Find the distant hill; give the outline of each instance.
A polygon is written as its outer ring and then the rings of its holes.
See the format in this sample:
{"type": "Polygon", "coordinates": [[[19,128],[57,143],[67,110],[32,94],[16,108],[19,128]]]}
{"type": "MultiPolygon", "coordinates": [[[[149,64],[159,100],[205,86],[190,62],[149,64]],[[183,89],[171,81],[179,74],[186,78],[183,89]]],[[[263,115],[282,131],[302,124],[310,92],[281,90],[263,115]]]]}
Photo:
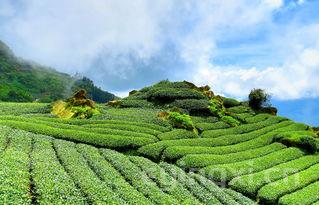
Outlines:
{"type": "Polygon", "coordinates": [[[95,86],[91,80],[85,77],[77,79],[67,74],[58,72],[51,68],[47,67],[28,61],[16,57],[9,47],[1,41],[0,42],[0,101],[27,102],[37,101],[42,102],[51,102],[59,99],[68,97],[74,91],[81,88],[87,90],[88,96],[97,102],[104,103],[111,100],[116,96],[95,86]]]}

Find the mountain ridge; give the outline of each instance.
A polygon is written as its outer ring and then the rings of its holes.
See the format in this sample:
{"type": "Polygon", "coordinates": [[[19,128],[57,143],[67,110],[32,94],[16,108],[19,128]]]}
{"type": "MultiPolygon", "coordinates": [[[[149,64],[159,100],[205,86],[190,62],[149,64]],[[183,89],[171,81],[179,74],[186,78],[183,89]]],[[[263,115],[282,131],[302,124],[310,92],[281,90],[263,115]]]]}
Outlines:
{"type": "Polygon", "coordinates": [[[86,89],[89,97],[100,103],[104,103],[114,99],[115,95],[111,93],[104,91],[100,88],[94,85],[93,81],[86,77],[78,78],[71,76],[68,74],[57,71],[53,68],[41,65],[37,63],[25,60],[18,57],[14,54],[10,47],[0,40],[0,95],[0,101],[29,102],[37,101],[42,102],[51,102],[62,98],[66,98],[75,91],[79,89],[86,89]]]}

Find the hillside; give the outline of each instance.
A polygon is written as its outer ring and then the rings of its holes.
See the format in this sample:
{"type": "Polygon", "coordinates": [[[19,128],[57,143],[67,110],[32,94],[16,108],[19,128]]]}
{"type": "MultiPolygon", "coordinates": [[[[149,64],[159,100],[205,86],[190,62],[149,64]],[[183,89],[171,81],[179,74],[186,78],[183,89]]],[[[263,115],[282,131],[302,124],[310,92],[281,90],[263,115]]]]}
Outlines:
{"type": "Polygon", "coordinates": [[[10,49],[10,48],[0,41],[0,83],[1,81],[0,90],[0,101],[30,102],[34,101],[47,102],[51,102],[69,96],[74,91],[81,88],[86,89],[91,97],[98,102],[102,103],[114,99],[114,95],[104,91],[97,87],[87,78],[76,79],[66,74],[58,72],[51,68],[45,67],[16,57],[10,49]]]}
{"type": "Polygon", "coordinates": [[[288,205],[319,204],[319,174],[318,136],[310,126],[292,121],[286,118],[267,113],[270,109],[252,110],[247,103],[216,95],[207,86],[198,87],[188,82],[175,82],[163,81],[155,85],[131,92],[129,97],[97,106],[100,113],[87,120],[72,119],[64,120],[51,115],[46,103],[0,103],[0,179],[0,202],[15,204],[168,204],[227,204],[231,205],[252,204],[281,204],[288,205]]]}

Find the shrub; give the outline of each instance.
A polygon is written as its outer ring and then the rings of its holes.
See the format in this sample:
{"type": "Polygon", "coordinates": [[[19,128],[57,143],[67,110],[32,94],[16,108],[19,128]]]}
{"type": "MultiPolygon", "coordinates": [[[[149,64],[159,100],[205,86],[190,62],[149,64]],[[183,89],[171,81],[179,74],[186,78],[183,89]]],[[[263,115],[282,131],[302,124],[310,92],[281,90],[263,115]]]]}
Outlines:
{"type": "Polygon", "coordinates": [[[240,152],[232,153],[223,155],[205,154],[193,154],[187,155],[177,161],[177,165],[184,168],[201,168],[209,165],[222,164],[232,163],[246,160],[263,156],[279,150],[285,148],[285,146],[279,143],[275,143],[270,145],[269,145],[259,148],[247,150],[240,152]]]}
{"type": "Polygon", "coordinates": [[[163,162],[161,162],[160,165],[163,169],[184,186],[197,198],[202,202],[206,204],[220,204],[219,200],[213,195],[215,194],[211,192],[204,187],[199,184],[195,179],[190,176],[177,166],[173,165],[163,162]]]}
{"type": "Polygon", "coordinates": [[[197,138],[198,136],[193,132],[187,130],[181,129],[174,129],[174,130],[160,134],[157,137],[161,140],[171,140],[178,139],[193,138],[197,138]]]}
{"type": "Polygon", "coordinates": [[[170,107],[176,107],[184,109],[188,111],[193,114],[201,114],[199,113],[208,111],[209,101],[205,99],[198,100],[196,99],[185,99],[183,100],[175,100],[172,104],[171,102],[170,107]]]}
{"type": "Polygon", "coordinates": [[[101,153],[104,158],[115,168],[119,171],[124,178],[135,188],[146,196],[155,204],[179,204],[175,198],[161,190],[152,179],[149,178],[145,172],[144,172],[124,155],[115,151],[106,149],[101,149],[101,153]]]}
{"type": "Polygon", "coordinates": [[[85,97],[87,91],[83,90],[79,90],[70,98],[65,101],[58,101],[53,104],[51,113],[61,118],[68,119],[72,118],[85,119],[92,118],[93,114],[97,114],[99,113],[97,109],[95,107],[95,102],[85,97]]]}
{"type": "Polygon", "coordinates": [[[78,189],[73,180],[64,169],[64,168],[60,163],[53,148],[52,143],[52,138],[38,135],[34,135],[33,140],[34,138],[33,150],[30,155],[32,162],[32,176],[36,187],[37,201],[40,204],[85,204],[85,199],[82,195],[81,191],[78,189]]]}
{"type": "Polygon", "coordinates": [[[161,167],[157,164],[147,159],[142,157],[138,157],[134,156],[135,157],[129,157],[130,160],[135,164],[144,172],[148,175],[149,178],[153,179],[156,183],[161,189],[165,189],[167,193],[171,195],[177,199],[182,204],[186,201],[191,204],[195,204],[199,205],[201,204],[184,186],[171,176],[161,167]]]}
{"type": "Polygon", "coordinates": [[[240,125],[240,122],[234,118],[230,116],[224,116],[220,119],[230,125],[232,127],[236,127],[240,125]]]}
{"type": "Polygon", "coordinates": [[[248,97],[249,97],[249,106],[255,110],[259,110],[260,109],[268,103],[269,103],[270,97],[271,96],[264,91],[266,90],[258,89],[253,89],[250,93],[248,97]]]}
{"type": "Polygon", "coordinates": [[[313,183],[303,188],[302,189],[292,193],[284,196],[279,199],[279,205],[291,205],[308,204],[312,204],[318,201],[319,200],[319,196],[318,192],[319,188],[319,181],[314,183],[313,183]]]}
{"type": "Polygon", "coordinates": [[[297,159],[271,167],[271,168],[263,170],[263,171],[250,174],[237,177],[231,180],[229,184],[231,188],[247,195],[253,198],[255,198],[258,190],[262,187],[267,184],[284,178],[290,175],[297,173],[310,167],[318,163],[319,159],[317,155],[307,155],[297,159]]]}
{"type": "Polygon", "coordinates": [[[190,116],[185,114],[181,114],[177,112],[169,112],[168,119],[175,128],[180,128],[190,130],[194,130],[195,128],[195,127],[192,121],[190,116]]]}
{"type": "Polygon", "coordinates": [[[258,198],[260,199],[261,203],[270,204],[276,203],[279,198],[284,195],[298,190],[306,186],[319,180],[319,174],[318,176],[319,168],[319,164],[316,164],[307,169],[294,174],[287,177],[268,184],[260,189],[258,192],[258,198]],[[297,179],[298,183],[295,183],[297,179]]]}
{"type": "Polygon", "coordinates": [[[121,204],[125,203],[121,197],[117,193],[113,192],[112,188],[108,186],[106,182],[100,180],[94,172],[87,163],[87,161],[83,158],[82,154],[77,151],[74,143],[61,140],[54,140],[54,149],[56,150],[58,158],[59,158],[63,166],[67,172],[87,197],[92,203],[97,204],[106,204],[111,201],[115,204],[121,204]]]}
{"type": "Polygon", "coordinates": [[[293,146],[298,147],[304,149],[308,152],[311,153],[315,153],[318,149],[316,140],[314,137],[315,135],[316,134],[311,131],[304,131],[300,132],[291,132],[281,133],[274,137],[273,140],[274,141],[280,142],[287,145],[288,146],[293,146]]]}
{"type": "Polygon", "coordinates": [[[287,162],[300,157],[304,155],[304,152],[296,148],[286,148],[261,157],[256,158],[239,162],[231,163],[227,164],[215,165],[208,166],[200,170],[205,175],[214,180],[221,181],[228,181],[238,176],[252,173],[261,171],[282,163],[287,162]]]}
{"type": "Polygon", "coordinates": [[[145,108],[152,108],[155,106],[150,102],[149,102],[146,100],[137,100],[125,99],[121,101],[120,106],[121,107],[125,108],[129,107],[133,107],[140,108],[138,107],[145,108]]]}
{"type": "Polygon", "coordinates": [[[223,103],[224,107],[228,108],[233,107],[240,105],[240,102],[235,99],[231,98],[223,98],[223,103]]]}
{"type": "Polygon", "coordinates": [[[219,122],[209,123],[198,123],[195,125],[196,127],[197,128],[204,131],[213,130],[225,129],[230,127],[231,126],[227,123],[223,121],[217,121],[219,122]]]}
{"type": "Polygon", "coordinates": [[[225,115],[226,111],[225,107],[223,105],[223,101],[222,97],[218,96],[214,96],[216,97],[213,97],[210,101],[209,107],[208,107],[210,111],[214,116],[221,117],[225,115]]]}
{"type": "Polygon", "coordinates": [[[82,154],[87,161],[92,170],[97,174],[97,176],[107,183],[114,191],[118,193],[120,197],[133,204],[149,205],[152,203],[140,192],[139,192],[127,182],[117,170],[107,161],[105,159],[100,153],[98,149],[94,147],[82,144],[77,144],[76,146],[78,151],[82,154]]]}
{"type": "Polygon", "coordinates": [[[29,170],[30,166],[29,161],[29,154],[31,150],[31,138],[22,131],[12,130],[9,135],[10,142],[7,147],[5,151],[1,153],[0,166],[0,174],[1,182],[0,180],[1,189],[0,200],[2,204],[8,203],[13,204],[31,204],[30,187],[30,175],[29,170]]]}

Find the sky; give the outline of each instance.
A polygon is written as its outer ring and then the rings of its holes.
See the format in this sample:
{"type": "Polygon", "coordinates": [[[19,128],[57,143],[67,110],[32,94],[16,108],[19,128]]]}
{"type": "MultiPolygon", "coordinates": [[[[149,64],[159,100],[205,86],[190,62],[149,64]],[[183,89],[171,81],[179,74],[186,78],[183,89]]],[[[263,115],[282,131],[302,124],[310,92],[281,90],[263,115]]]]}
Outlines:
{"type": "Polygon", "coordinates": [[[252,88],[263,88],[272,95],[273,104],[279,107],[279,113],[297,120],[319,126],[318,112],[319,93],[319,0],[156,0],[17,0],[0,0],[0,39],[9,45],[18,56],[32,60],[70,74],[78,73],[90,77],[99,87],[123,97],[132,89],[138,89],[164,79],[174,80],[188,80],[200,85],[210,85],[215,93],[244,100],[252,88]]]}

